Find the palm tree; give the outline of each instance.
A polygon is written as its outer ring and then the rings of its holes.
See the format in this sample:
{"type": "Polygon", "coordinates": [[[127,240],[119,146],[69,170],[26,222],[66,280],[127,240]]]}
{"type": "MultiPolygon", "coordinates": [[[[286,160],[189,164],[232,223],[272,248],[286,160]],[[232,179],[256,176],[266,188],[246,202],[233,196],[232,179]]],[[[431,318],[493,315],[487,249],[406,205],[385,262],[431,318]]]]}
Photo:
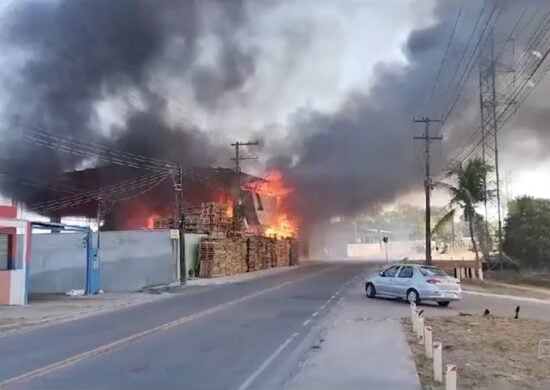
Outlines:
{"type": "Polygon", "coordinates": [[[460,163],[449,169],[446,173],[445,177],[447,181],[437,183],[436,186],[446,189],[449,193],[451,198],[448,208],[451,210],[439,220],[433,230],[435,232],[439,231],[444,226],[453,220],[458,211],[461,210],[463,219],[468,222],[471,240],[477,261],[479,262],[479,254],[474,232],[476,223],[478,223],[481,216],[476,212],[475,208],[478,204],[487,200],[491,195],[487,193],[485,181],[487,173],[492,172],[492,167],[487,164],[480,158],[473,158],[464,165],[460,163]]]}

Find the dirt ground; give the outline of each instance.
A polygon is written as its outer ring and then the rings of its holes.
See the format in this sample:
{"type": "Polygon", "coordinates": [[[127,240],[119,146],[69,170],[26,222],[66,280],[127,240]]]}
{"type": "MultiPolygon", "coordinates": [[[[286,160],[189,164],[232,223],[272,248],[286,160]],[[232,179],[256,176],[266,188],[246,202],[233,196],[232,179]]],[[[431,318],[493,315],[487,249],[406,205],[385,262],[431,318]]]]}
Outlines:
{"type": "MultiPolygon", "coordinates": [[[[443,364],[456,364],[458,368],[458,388],[462,390],[499,390],[550,389],[550,357],[539,358],[539,342],[543,339],[550,339],[550,323],[527,319],[514,320],[513,318],[470,316],[458,316],[454,317],[438,317],[425,319],[426,324],[433,327],[433,341],[441,341],[444,347],[443,354],[443,364]]],[[[418,373],[424,389],[444,389],[444,385],[433,383],[433,361],[425,357],[424,346],[418,344],[409,317],[402,321],[415,359],[418,373]]]]}

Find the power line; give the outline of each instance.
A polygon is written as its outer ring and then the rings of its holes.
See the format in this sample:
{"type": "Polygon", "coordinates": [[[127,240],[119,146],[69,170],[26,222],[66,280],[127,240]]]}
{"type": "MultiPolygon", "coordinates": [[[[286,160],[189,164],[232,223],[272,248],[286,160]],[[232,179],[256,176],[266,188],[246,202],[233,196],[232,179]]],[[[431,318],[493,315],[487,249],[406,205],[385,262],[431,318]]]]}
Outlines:
{"type": "Polygon", "coordinates": [[[486,33],[490,28],[492,29],[494,25],[500,16],[502,9],[500,9],[494,21],[491,22],[493,16],[496,10],[496,4],[495,4],[487,20],[487,22],[475,46],[471,56],[464,70],[460,79],[459,84],[458,92],[454,100],[451,105],[448,109],[443,117],[441,124],[440,129],[445,124],[463,93],[465,85],[471,74],[473,69],[474,61],[479,50],[480,45],[484,38],[486,33]]]}
{"type": "Polygon", "coordinates": [[[433,83],[427,100],[424,106],[424,111],[426,111],[431,102],[435,89],[439,80],[447,58],[450,49],[452,44],[459,21],[463,11],[463,4],[461,4],[454,23],[445,51],[440,63],[439,68],[433,83]]]}
{"type": "Polygon", "coordinates": [[[38,210],[42,212],[50,212],[91,202],[99,199],[117,201],[124,200],[115,198],[114,195],[128,193],[133,191],[142,189],[144,187],[151,186],[147,191],[132,195],[132,197],[138,196],[149,191],[166,179],[169,175],[166,174],[162,175],[158,173],[152,173],[136,178],[135,178],[87,192],[83,192],[65,197],[47,201],[31,204],[27,207],[32,210],[38,210]]]}
{"type": "MultiPolygon", "coordinates": [[[[504,43],[501,47],[498,54],[497,53],[497,58],[500,58],[506,46],[507,42],[513,41],[513,37],[516,31],[527,12],[527,6],[524,6],[523,11],[517,19],[507,38],[504,42],[504,43]]],[[[459,117],[461,116],[461,115],[468,106],[468,101],[470,100],[466,100],[466,104],[462,104],[462,109],[454,116],[459,117]]],[[[471,100],[475,100],[475,92],[474,92],[473,96],[471,100]]],[[[441,127],[440,131],[443,132],[443,130],[441,127]]]]}
{"type": "MultiPolygon", "coordinates": [[[[143,169],[152,171],[175,172],[180,168],[179,164],[174,162],[140,155],[113,148],[109,148],[101,144],[92,142],[79,140],[69,136],[61,137],[55,134],[35,126],[23,125],[23,130],[14,134],[15,137],[19,137],[21,140],[51,149],[56,151],[60,151],[80,157],[97,159],[100,161],[122,166],[139,169],[143,169]]],[[[207,179],[194,168],[182,168],[182,174],[191,179],[211,187],[218,187],[219,185],[207,179]]]]}
{"type": "MultiPolygon", "coordinates": [[[[474,132],[470,138],[464,142],[470,142],[468,146],[462,146],[458,148],[459,152],[449,160],[448,166],[453,165],[455,161],[465,160],[471,156],[477,146],[481,145],[482,140],[476,141],[476,140],[481,133],[481,124],[474,132]]],[[[536,40],[540,42],[543,36],[540,35],[541,31],[547,31],[544,22],[550,14],[550,10],[542,16],[537,24],[537,27],[527,40],[531,44],[525,52],[530,53],[536,40]],[[534,38],[539,37],[538,40],[534,38]]],[[[509,103],[499,115],[498,121],[504,125],[509,118],[514,113],[510,112],[511,105],[509,103]],[[508,114],[508,118],[504,116],[508,114]],[[505,117],[504,121],[501,120],[505,117]]],[[[528,84],[531,77],[522,85],[513,92],[514,96],[518,96],[521,91],[525,90],[524,86],[528,84]]],[[[527,62],[522,66],[520,71],[525,71],[529,66],[529,62],[527,62]]],[[[513,30],[518,26],[522,17],[519,17],[513,30]]],[[[518,103],[521,104],[527,97],[529,93],[518,103]]],[[[505,43],[501,49],[499,56],[504,49],[505,43]]],[[[533,14],[527,23],[533,19],[534,15],[533,14]]],[[[514,97],[511,102],[518,100],[514,97]]],[[[525,32],[525,27],[520,30],[525,32]]],[[[522,56],[518,62],[519,63],[524,56],[522,56]]],[[[542,62],[539,62],[539,68],[542,62]]],[[[531,56],[530,59],[535,57],[531,56]]],[[[530,73],[534,74],[533,71],[530,73]]]]}
{"type": "MultiPolygon", "coordinates": [[[[465,46],[453,72],[446,87],[444,93],[444,97],[448,94],[453,84],[454,80],[458,73],[461,66],[462,62],[466,55],[469,49],[471,43],[475,35],[478,26],[486,9],[488,4],[487,0],[485,0],[483,5],[479,12],[475,23],[468,38],[465,46]]],[[[445,100],[442,97],[441,101],[445,100]]]]}

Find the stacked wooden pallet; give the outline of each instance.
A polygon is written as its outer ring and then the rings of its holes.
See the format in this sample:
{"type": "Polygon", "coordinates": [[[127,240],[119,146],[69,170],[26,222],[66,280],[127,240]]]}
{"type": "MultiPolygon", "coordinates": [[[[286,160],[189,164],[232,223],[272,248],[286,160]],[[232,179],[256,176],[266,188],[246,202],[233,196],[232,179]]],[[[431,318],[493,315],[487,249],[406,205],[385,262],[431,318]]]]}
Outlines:
{"type": "Polygon", "coordinates": [[[154,229],[168,229],[173,228],[174,224],[173,219],[171,218],[163,217],[159,217],[153,221],[154,229]]]}
{"type": "Polygon", "coordinates": [[[298,263],[298,244],[296,240],[290,240],[286,239],[282,240],[257,236],[242,238],[238,237],[215,239],[211,237],[206,238],[201,241],[199,253],[199,276],[206,278],[225,276],[283,266],[294,265],[298,263]]]}
{"type": "Polygon", "coordinates": [[[293,239],[291,241],[290,239],[290,244],[289,257],[290,265],[297,265],[299,262],[299,243],[297,240],[293,239]]]}
{"type": "Polygon", "coordinates": [[[246,239],[247,243],[247,259],[248,271],[250,272],[258,270],[266,269],[271,267],[270,242],[271,240],[269,238],[258,236],[253,236],[246,239]]]}
{"type": "Polygon", "coordinates": [[[247,249],[245,240],[239,239],[209,239],[201,241],[199,253],[199,276],[207,278],[232,275],[247,272],[246,255],[247,249]]]}
{"type": "Polygon", "coordinates": [[[289,241],[286,239],[279,240],[273,239],[271,241],[271,246],[270,250],[272,267],[288,266],[290,262],[290,248],[289,241]]]}
{"type": "Polygon", "coordinates": [[[185,217],[185,223],[186,231],[191,232],[203,233],[220,232],[226,232],[230,229],[231,223],[231,219],[228,215],[227,210],[227,204],[212,202],[207,202],[195,207],[188,208],[185,217]]]}

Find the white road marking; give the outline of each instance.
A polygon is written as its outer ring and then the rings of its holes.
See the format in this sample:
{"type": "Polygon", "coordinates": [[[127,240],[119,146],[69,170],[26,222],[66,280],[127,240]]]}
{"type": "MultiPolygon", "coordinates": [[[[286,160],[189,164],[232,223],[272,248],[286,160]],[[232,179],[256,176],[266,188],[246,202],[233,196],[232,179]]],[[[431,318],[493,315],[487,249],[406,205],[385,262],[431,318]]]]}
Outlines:
{"type": "Polygon", "coordinates": [[[323,304],[320,308],[320,310],[323,310],[326,306],[326,304],[323,304]]]}
{"type": "Polygon", "coordinates": [[[546,299],[540,299],[536,298],[524,297],[509,295],[489,293],[474,291],[463,291],[463,294],[472,295],[484,296],[488,297],[504,299],[512,300],[529,302],[545,304],[550,304],[550,300],[546,299]]]}
{"type": "Polygon", "coordinates": [[[335,298],[336,296],[337,295],[332,295],[330,298],[331,300],[335,298]]]}
{"type": "Polygon", "coordinates": [[[299,333],[295,332],[290,337],[285,340],[285,342],[276,349],[258,368],[258,369],[247,378],[239,388],[239,390],[245,390],[249,388],[249,387],[260,374],[270,365],[283,350],[287,347],[298,334],[299,333]]]}
{"type": "Polygon", "coordinates": [[[306,326],[311,322],[311,318],[307,319],[307,320],[303,322],[302,326],[306,326]]]}
{"type": "Polygon", "coordinates": [[[45,366],[38,368],[8,379],[0,383],[0,388],[16,383],[26,381],[40,377],[70,366],[75,364],[90,357],[99,355],[121,347],[150,335],[154,333],[170,329],[187,323],[251,299],[271,291],[274,291],[290,284],[296,282],[318,275],[333,269],[333,266],[320,271],[290,280],[286,281],[282,283],[241,297],[183,317],[148,329],[90,350],[81,353],[45,366]]]}
{"type": "Polygon", "coordinates": [[[315,312],[311,315],[311,317],[315,317],[320,313],[317,311],[315,312]]]}

